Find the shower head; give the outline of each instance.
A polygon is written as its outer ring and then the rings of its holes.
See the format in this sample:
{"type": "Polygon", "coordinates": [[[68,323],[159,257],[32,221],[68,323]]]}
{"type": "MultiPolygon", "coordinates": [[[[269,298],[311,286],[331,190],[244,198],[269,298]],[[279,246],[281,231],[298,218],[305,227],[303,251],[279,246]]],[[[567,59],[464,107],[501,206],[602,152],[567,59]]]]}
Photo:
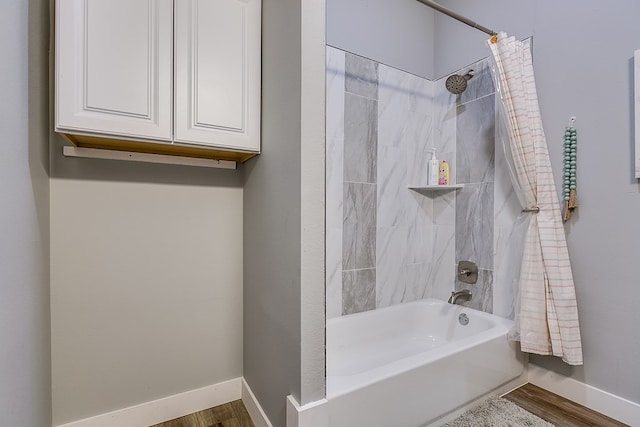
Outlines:
{"type": "Polygon", "coordinates": [[[453,94],[458,95],[462,93],[466,90],[468,80],[472,78],[474,74],[474,70],[469,70],[466,75],[455,74],[448,77],[445,82],[445,86],[447,90],[453,94]]]}

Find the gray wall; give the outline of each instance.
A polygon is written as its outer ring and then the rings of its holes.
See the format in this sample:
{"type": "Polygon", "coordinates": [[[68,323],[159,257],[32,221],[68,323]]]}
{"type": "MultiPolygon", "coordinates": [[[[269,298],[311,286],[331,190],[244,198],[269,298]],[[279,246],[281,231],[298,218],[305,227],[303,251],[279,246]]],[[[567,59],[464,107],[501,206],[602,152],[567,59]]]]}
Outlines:
{"type": "MultiPolygon", "coordinates": [[[[562,133],[571,115],[577,116],[578,144],[578,195],[580,205],[567,226],[569,251],[574,272],[584,351],[584,367],[571,368],[550,357],[531,357],[535,364],[562,372],[588,384],[636,402],[640,402],[640,373],[636,368],[640,352],[640,343],[633,319],[637,318],[637,302],[640,297],[637,276],[632,266],[636,264],[640,234],[637,217],[640,210],[640,185],[633,175],[633,95],[632,66],[633,50],[640,48],[639,3],[629,0],[605,3],[593,0],[557,2],[552,0],[513,2],[502,0],[488,0],[481,3],[470,0],[445,0],[443,4],[487,26],[523,38],[533,35],[534,63],[539,100],[553,167],[558,174],[562,169],[562,133]]],[[[436,73],[444,73],[488,54],[484,45],[485,35],[445,18],[436,20],[436,73]]]]}
{"type": "Polygon", "coordinates": [[[300,110],[301,90],[301,3],[293,0],[263,0],[262,103],[262,154],[245,164],[244,207],[244,376],[273,425],[278,427],[285,425],[285,397],[290,393],[299,400],[301,391],[301,285],[300,281],[301,227],[301,165],[301,114],[300,110]]]}
{"type": "Polygon", "coordinates": [[[54,426],[210,385],[242,376],[242,175],[239,171],[63,157],[59,136],[51,145],[51,312],[54,426]]]}
{"type": "MultiPolygon", "coordinates": [[[[471,63],[488,56],[488,49],[485,44],[489,36],[438,12],[435,17],[434,36],[435,41],[434,54],[434,75],[441,77],[449,74],[471,63]]],[[[444,0],[439,3],[464,16],[496,31],[504,31],[521,39],[531,36],[536,17],[545,18],[537,10],[539,2],[532,0],[513,2],[498,0],[487,0],[482,2],[482,6],[466,0],[444,0]]],[[[570,20],[575,20],[574,15],[569,15],[564,18],[571,16],[570,20]]],[[[572,2],[576,7],[582,3],[572,2]]],[[[546,4],[552,5],[551,1],[546,4]]]]}
{"type": "Polygon", "coordinates": [[[433,56],[434,52],[434,14],[432,10],[414,0],[327,0],[327,44],[349,52],[353,52],[373,60],[423,77],[432,78],[434,70],[433,56]]]}
{"type": "Polygon", "coordinates": [[[0,418],[3,425],[22,427],[51,426],[50,334],[49,313],[49,275],[48,260],[49,248],[48,175],[48,95],[47,91],[48,5],[41,1],[5,0],[0,5],[0,91],[3,101],[0,107],[0,125],[3,141],[0,151],[0,194],[2,198],[0,213],[0,270],[2,274],[0,285],[0,387],[0,418]]]}
{"type": "Polygon", "coordinates": [[[53,422],[57,425],[210,385],[242,376],[242,295],[243,279],[242,226],[243,206],[242,171],[66,157],[62,156],[62,137],[54,136],[51,143],[51,313],[53,400],[53,422]]]}

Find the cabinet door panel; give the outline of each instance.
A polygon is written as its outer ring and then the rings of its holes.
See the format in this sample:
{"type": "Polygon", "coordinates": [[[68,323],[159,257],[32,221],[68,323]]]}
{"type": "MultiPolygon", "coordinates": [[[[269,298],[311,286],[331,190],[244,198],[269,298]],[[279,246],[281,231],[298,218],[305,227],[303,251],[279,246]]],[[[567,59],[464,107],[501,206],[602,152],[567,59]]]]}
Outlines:
{"type": "Polygon", "coordinates": [[[192,143],[254,151],[259,151],[260,92],[260,0],[182,0],[176,3],[175,44],[176,78],[175,115],[175,140],[179,142],[192,143]]]}
{"type": "Polygon", "coordinates": [[[56,82],[56,128],[61,131],[97,133],[154,139],[170,140],[172,133],[171,105],[172,101],[172,0],[57,0],[56,82]]]}

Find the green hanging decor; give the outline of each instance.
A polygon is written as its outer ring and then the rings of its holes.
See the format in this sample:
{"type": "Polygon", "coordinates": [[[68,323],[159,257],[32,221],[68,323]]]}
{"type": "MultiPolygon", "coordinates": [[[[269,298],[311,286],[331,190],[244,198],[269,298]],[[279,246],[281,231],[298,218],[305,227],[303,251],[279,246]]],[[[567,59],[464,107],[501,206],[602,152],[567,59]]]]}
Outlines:
{"type": "Polygon", "coordinates": [[[563,188],[564,202],[564,212],[563,219],[565,222],[569,220],[574,209],[578,208],[577,194],[576,163],[577,145],[577,133],[574,126],[575,122],[575,117],[571,117],[569,126],[565,129],[564,140],[564,184],[563,188]]]}

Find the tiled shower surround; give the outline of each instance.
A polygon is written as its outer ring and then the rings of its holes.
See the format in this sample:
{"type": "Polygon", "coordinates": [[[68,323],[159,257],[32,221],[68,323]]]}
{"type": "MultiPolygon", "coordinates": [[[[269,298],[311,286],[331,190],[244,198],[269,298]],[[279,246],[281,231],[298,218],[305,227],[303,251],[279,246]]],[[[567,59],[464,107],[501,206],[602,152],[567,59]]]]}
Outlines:
{"type": "Polygon", "coordinates": [[[444,79],[431,81],[332,47],[327,47],[327,234],[327,314],[329,318],[429,297],[447,299],[453,289],[470,288],[474,295],[468,306],[506,316],[512,311],[511,297],[497,294],[507,285],[494,283],[494,272],[502,257],[510,226],[519,211],[519,205],[511,187],[501,147],[496,148],[495,94],[487,61],[482,61],[465,68],[462,73],[474,68],[475,73],[463,95],[452,95],[444,88],[444,79]],[[426,184],[429,149],[433,147],[437,148],[438,158],[450,162],[452,182],[465,184],[464,188],[448,192],[414,191],[407,187],[426,184]],[[466,285],[456,281],[456,265],[459,260],[469,260],[477,263],[480,269],[478,284],[466,285]]]}

